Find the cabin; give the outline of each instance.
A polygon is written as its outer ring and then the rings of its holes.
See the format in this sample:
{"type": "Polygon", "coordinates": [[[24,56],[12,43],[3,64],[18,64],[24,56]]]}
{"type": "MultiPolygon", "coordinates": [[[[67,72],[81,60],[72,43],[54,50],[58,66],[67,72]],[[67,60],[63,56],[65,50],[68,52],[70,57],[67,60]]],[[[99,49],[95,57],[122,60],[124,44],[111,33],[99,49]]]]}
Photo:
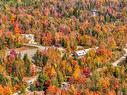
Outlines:
{"type": "Polygon", "coordinates": [[[98,47],[92,48],[81,50],[76,51],[71,54],[72,57],[73,55],[79,57],[81,57],[85,55],[92,49],[96,50],[95,51],[99,48],[98,47]]]}
{"type": "Polygon", "coordinates": [[[86,51],[84,50],[78,50],[80,51],[76,51],[72,54],[78,57],[84,56],[86,53],[86,51]]]}
{"type": "Polygon", "coordinates": [[[23,38],[23,39],[27,41],[27,44],[37,44],[35,41],[34,34],[21,34],[23,38]]]}

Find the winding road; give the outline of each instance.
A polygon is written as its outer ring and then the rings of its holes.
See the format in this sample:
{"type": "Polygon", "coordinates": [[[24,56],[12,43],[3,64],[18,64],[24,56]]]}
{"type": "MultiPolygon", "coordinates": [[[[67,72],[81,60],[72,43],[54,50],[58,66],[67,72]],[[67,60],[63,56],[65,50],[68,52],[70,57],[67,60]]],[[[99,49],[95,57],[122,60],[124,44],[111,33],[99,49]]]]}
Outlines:
{"type": "MultiPolygon", "coordinates": [[[[23,57],[26,53],[28,56],[28,57],[32,59],[33,55],[35,54],[38,49],[41,50],[43,50],[49,48],[49,46],[44,47],[46,46],[37,45],[33,45],[25,44],[25,46],[27,46],[36,47],[34,49],[30,49],[24,50],[20,52],[17,53],[21,53],[21,57],[23,57]]],[[[114,66],[117,66],[120,62],[126,59],[127,55],[127,45],[126,48],[124,48],[125,53],[121,58],[111,64],[114,66]]],[[[37,80],[37,76],[33,77],[33,78],[28,80],[27,82],[28,84],[28,88],[27,86],[26,91],[30,92],[28,90],[28,89],[31,84],[32,83],[37,80]]],[[[20,95],[17,93],[20,93],[20,90],[19,92],[12,94],[15,95],[20,95]]],[[[64,50],[63,48],[59,48],[57,49],[64,50]]],[[[97,70],[100,71],[100,69],[103,69],[101,68],[97,70]]],[[[54,47],[54,46],[53,45],[53,47],[54,47]]],[[[88,50],[88,49],[87,48],[87,50],[88,50]]]]}

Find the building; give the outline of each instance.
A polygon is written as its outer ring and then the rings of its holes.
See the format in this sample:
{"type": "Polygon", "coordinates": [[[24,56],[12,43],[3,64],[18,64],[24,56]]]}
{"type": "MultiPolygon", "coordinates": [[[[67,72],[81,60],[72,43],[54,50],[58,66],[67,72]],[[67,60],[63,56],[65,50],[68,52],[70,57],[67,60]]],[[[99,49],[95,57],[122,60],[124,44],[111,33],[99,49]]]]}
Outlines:
{"type": "Polygon", "coordinates": [[[35,41],[34,34],[21,34],[24,39],[27,40],[27,44],[37,44],[35,41]]]}
{"type": "Polygon", "coordinates": [[[93,48],[92,48],[81,50],[75,51],[72,55],[79,57],[81,57],[85,55],[92,49],[96,50],[95,51],[99,48],[97,47],[93,48]]]}

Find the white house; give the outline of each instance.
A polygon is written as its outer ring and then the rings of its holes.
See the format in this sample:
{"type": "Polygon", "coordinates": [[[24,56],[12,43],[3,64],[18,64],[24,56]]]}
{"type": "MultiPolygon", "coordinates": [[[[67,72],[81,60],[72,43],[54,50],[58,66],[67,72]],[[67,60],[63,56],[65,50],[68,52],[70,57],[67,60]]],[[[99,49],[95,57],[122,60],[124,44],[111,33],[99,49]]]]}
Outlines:
{"type": "Polygon", "coordinates": [[[83,50],[78,50],[80,51],[75,51],[74,54],[75,55],[79,57],[83,56],[87,53],[83,50]]]}
{"type": "Polygon", "coordinates": [[[97,47],[93,48],[90,48],[82,50],[80,50],[76,51],[72,54],[77,56],[80,57],[81,57],[85,55],[92,49],[96,50],[95,51],[99,48],[97,47]]]}
{"type": "Polygon", "coordinates": [[[37,44],[35,41],[34,34],[22,34],[22,37],[27,40],[28,40],[28,43],[26,44],[37,44]]]}

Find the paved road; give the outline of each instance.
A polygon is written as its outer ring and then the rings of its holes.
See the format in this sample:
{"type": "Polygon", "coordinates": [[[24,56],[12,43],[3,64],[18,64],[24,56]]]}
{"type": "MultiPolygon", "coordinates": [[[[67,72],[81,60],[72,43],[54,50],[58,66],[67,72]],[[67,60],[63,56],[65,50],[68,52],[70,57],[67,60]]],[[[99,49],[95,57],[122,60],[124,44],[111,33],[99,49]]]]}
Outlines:
{"type": "Polygon", "coordinates": [[[59,47],[59,48],[52,46],[48,46],[34,45],[26,44],[23,46],[29,46],[34,47],[36,48],[24,50],[20,52],[18,52],[16,53],[21,53],[21,57],[23,57],[26,53],[30,59],[31,58],[32,58],[34,54],[35,54],[37,50],[44,50],[49,48],[52,47],[59,49],[61,51],[65,51],[64,48],[59,47]]]}
{"type": "MultiPolygon", "coordinates": [[[[28,44],[25,46],[30,46],[37,47],[35,49],[31,49],[25,50],[21,52],[20,52],[22,57],[25,55],[23,54],[28,54],[29,58],[32,58],[34,54],[35,54],[38,49],[41,50],[43,50],[49,48],[47,45],[47,47],[38,45],[28,45],[28,44]]],[[[127,47],[123,50],[126,52],[125,55],[118,60],[111,64],[114,66],[116,66],[123,60],[127,57],[127,47]]],[[[36,82],[37,76],[36,76],[32,79],[28,80],[28,83],[29,85],[34,82],[35,80],[36,82]]],[[[18,95],[18,93],[14,93],[16,94],[12,94],[14,95],[18,95]]],[[[101,69],[98,69],[99,72],[102,68],[99,68],[101,69]]],[[[28,88],[26,88],[28,91],[29,86],[28,85],[28,88]]],[[[61,49],[61,48],[60,47],[60,49],[61,49]]]]}
{"type": "MultiPolygon", "coordinates": [[[[34,48],[29,49],[19,50],[15,49],[16,52],[21,54],[21,58],[23,58],[24,55],[27,54],[29,58],[32,58],[34,54],[35,54],[37,50],[43,50],[49,48],[49,47],[42,46],[38,45],[30,45],[27,44],[23,46],[28,46],[29,48],[29,46],[34,48]]],[[[10,50],[8,50],[7,53],[8,55],[10,52],[10,50]]]]}
{"type": "Polygon", "coordinates": [[[111,64],[114,66],[116,66],[125,60],[126,60],[127,54],[127,47],[124,49],[125,53],[121,58],[111,64]]]}

